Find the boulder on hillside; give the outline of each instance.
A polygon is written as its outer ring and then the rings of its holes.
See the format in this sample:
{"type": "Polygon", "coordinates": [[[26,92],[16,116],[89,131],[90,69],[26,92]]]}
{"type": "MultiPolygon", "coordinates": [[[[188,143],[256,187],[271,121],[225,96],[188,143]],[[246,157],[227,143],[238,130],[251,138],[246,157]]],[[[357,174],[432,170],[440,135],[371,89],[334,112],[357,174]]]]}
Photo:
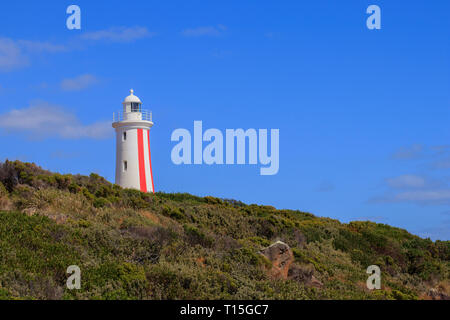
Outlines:
{"type": "Polygon", "coordinates": [[[259,252],[266,257],[272,263],[272,267],[270,271],[272,277],[277,278],[287,279],[290,265],[293,263],[294,259],[292,251],[289,246],[285,243],[281,241],[277,241],[268,247],[259,252]]]}
{"type": "Polygon", "coordinates": [[[437,288],[433,288],[429,290],[428,295],[432,300],[450,300],[450,296],[448,296],[448,295],[437,288]]]}
{"type": "Polygon", "coordinates": [[[321,288],[324,284],[314,276],[314,269],[315,268],[310,265],[297,265],[295,264],[289,269],[288,278],[303,283],[308,286],[312,287],[321,288]]]}

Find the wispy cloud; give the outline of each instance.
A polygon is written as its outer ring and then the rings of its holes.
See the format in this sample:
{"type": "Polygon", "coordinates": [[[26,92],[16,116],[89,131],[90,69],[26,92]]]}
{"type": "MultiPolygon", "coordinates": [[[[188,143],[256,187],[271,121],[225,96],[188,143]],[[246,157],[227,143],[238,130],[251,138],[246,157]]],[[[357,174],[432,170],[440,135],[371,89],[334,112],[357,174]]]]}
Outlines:
{"type": "Polygon", "coordinates": [[[317,187],[316,191],[321,192],[330,192],[335,190],[335,185],[328,181],[322,181],[318,187],[317,187]]]}
{"type": "Polygon", "coordinates": [[[433,168],[438,169],[450,169],[450,157],[433,162],[433,168]]]}
{"type": "Polygon", "coordinates": [[[24,40],[15,40],[8,38],[0,38],[0,71],[6,72],[30,65],[30,56],[34,54],[43,53],[53,53],[67,51],[68,49],[66,46],[47,42],[24,40]]]}
{"type": "Polygon", "coordinates": [[[446,154],[446,153],[450,152],[450,145],[439,145],[437,146],[431,146],[430,149],[436,153],[438,155],[446,154]]]}
{"type": "Polygon", "coordinates": [[[392,194],[389,193],[383,196],[379,196],[369,199],[368,203],[412,203],[420,205],[445,205],[450,204],[450,189],[437,189],[433,190],[427,190],[405,191],[392,194]]]}
{"type": "Polygon", "coordinates": [[[29,64],[29,59],[24,53],[18,44],[14,41],[10,39],[6,38],[0,38],[0,71],[7,72],[18,68],[23,67],[29,64]]]}
{"type": "Polygon", "coordinates": [[[432,227],[427,227],[418,229],[416,232],[419,236],[432,239],[433,241],[438,240],[450,240],[450,220],[443,220],[438,226],[432,227]]]}
{"type": "Polygon", "coordinates": [[[392,156],[392,159],[400,160],[421,159],[430,162],[432,168],[437,169],[446,169],[450,168],[450,145],[433,145],[429,146],[418,144],[412,144],[414,145],[399,148],[392,156]]]}
{"type": "Polygon", "coordinates": [[[408,174],[406,175],[402,175],[397,177],[391,178],[386,179],[386,182],[389,187],[394,188],[421,188],[425,187],[427,183],[424,177],[419,176],[415,175],[408,174]]]}
{"type": "Polygon", "coordinates": [[[227,29],[227,27],[223,25],[218,25],[216,26],[205,26],[193,28],[189,28],[182,31],[182,35],[186,36],[187,37],[191,37],[212,36],[219,36],[224,33],[227,29]]]}
{"type": "Polygon", "coordinates": [[[277,32],[268,32],[263,35],[267,38],[274,38],[279,36],[279,33],[277,32]]]}
{"type": "Polygon", "coordinates": [[[64,160],[76,158],[80,157],[80,153],[76,152],[69,152],[61,150],[58,150],[51,153],[50,157],[54,159],[62,159],[64,160]]]}
{"type": "Polygon", "coordinates": [[[87,40],[98,41],[123,42],[132,42],[139,39],[156,36],[156,33],[150,31],[145,27],[141,27],[138,26],[134,27],[113,27],[108,29],[89,32],[82,34],[80,38],[87,40]]]}
{"type": "Polygon", "coordinates": [[[424,146],[419,144],[414,144],[414,145],[406,147],[402,147],[392,155],[393,160],[394,159],[415,159],[421,156],[424,150],[424,146]]]}
{"type": "Polygon", "coordinates": [[[15,109],[0,115],[0,129],[7,133],[22,133],[26,135],[31,139],[57,138],[66,139],[78,139],[82,138],[103,139],[111,136],[110,120],[86,125],[81,123],[76,116],[63,108],[58,106],[51,105],[45,102],[39,102],[27,108],[19,109],[15,109]]]}
{"type": "Polygon", "coordinates": [[[382,216],[363,216],[361,217],[357,217],[353,219],[356,221],[365,221],[380,222],[388,220],[386,217],[382,216]]]}
{"type": "Polygon", "coordinates": [[[25,51],[33,53],[41,53],[45,52],[52,53],[68,51],[70,49],[65,45],[52,43],[47,41],[42,42],[42,41],[19,40],[18,40],[17,42],[18,46],[19,46],[25,50],[25,51]]]}
{"type": "Polygon", "coordinates": [[[450,188],[442,181],[426,177],[408,174],[386,179],[385,181],[387,189],[384,195],[374,197],[368,201],[374,203],[391,203],[398,202],[413,203],[423,205],[437,205],[450,203],[450,188]]]}
{"type": "Polygon", "coordinates": [[[62,90],[67,91],[77,91],[82,90],[98,83],[99,81],[94,75],[90,74],[86,74],[71,78],[63,79],[60,85],[62,90]]]}
{"type": "Polygon", "coordinates": [[[213,57],[221,59],[221,58],[225,58],[231,55],[232,53],[231,51],[225,50],[214,49],[212,53],[212,55],[213,57]]]}
{"type": "MultiPolygon", "coordinates": [[[[446,178],[439,172],[437,178],[427,175],[406,174],[385,179],[384,183],[385,189],[384,195],[380,195],[369,199],[369,202],[374,203],[398,202],[419,204],[420,205],[445,205],[450,204],[450,179],[446,178]]],[[[413,159],[420,159],[422,163],[421,168],[442,170],[450,168],[450,145],[428,145],[414,144],[410,146],[399,148],[392,156],[393,159],[400,159],[404,160],[413,159]]],[[[432,175],[432,170],[428,172],[432,175]]]]}
{"type": "Polygon", "coordinates": [[[450,189],[440,189],[435,190],[424,190],[410,191],[402,192],[386,198],[384,199],[388,202],[411,202],[421,204],[443,204],[450,203],[450,189]]]}
{"type": "Polygon", "coordinates": [[[47,41],[19,40],[8,38],[0,37],[0,72],[7,72],[31,65],[30,64],[31,58],[35,54],[68,52],[85,48],[85,44],[98,41],[117,42],[127,43],[132,42],[138,39],[151,37],[157,34],[153,32],[149,32],[147,28],[137,26],[135,27],[112,27],[108,29],[84,33],[79,37],[72,38],[64,44],[51,42],[47,41]]]}

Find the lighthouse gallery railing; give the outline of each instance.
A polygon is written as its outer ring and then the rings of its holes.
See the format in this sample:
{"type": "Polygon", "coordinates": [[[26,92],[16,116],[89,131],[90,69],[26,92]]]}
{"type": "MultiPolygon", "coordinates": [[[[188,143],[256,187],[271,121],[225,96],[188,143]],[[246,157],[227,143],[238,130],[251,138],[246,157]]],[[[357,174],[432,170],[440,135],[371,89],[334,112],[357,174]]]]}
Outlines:
{"type": "Polygon", "coordinates": [[[152,112],[144,109],[140,109],[142,110],[139,112],[125,112],[121,111],[115,112],[113,114],[113,122],[115,122],[127,120],[139,120],[148,121],[152,122],[152,112]]]}

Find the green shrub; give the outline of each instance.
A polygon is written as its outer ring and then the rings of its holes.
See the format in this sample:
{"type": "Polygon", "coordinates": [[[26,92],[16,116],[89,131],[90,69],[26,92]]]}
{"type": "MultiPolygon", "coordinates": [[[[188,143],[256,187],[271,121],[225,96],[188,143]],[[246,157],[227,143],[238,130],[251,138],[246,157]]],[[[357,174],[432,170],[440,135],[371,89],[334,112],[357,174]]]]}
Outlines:
{"type": "Polygon", "coordinates": [[[199,197],[186,193],[170,193],[157,192],[156,195],[161,198],[164,199],[172,200],[178,202],[183,202],[195,204],[198,203],[204,203],[206,199],[199,197]]]}
{"type": "Polygon", "coordinates": [[[11,298],[11,297],[8,290],[4,289],[5,288],[0,288],[0,300],[7,300],[11,298]]]}
{"type": "Polygon", "coordinates": [[[221,204],[223,203],[221,199],[219,198],[214,197],[210,196],[208,196],[204,197],[204,198],[206,202],[206,203],[213,204],[221,204]]]}
{"type": "Polygon", "coordinates": [[[70,192],[75,194],[81,191],[82,189],[81,187],[76,184],[77,183],[72,182],[68,187],[68,189],[70,192]]]}
{"type": "Polygon", "coordinates": [[[0,182],[0,197],[5,196],[9,195],[8,194],[8,192],[6,188],[3,184],[4,183],[0,182]]]}
{"type": "Polygon", "coordinates": [[[278,210],[270,206],[249,205],[233,200],[224,200],[212,197],[201,198],[188,194],[145,193],[111,184],[95,173],[89,176],[53,174],[35,165],[18,161],[7,161],[0,165],[0,198],[4,194],[2,207],[15,209],[10,212],[0,212],[0,299],[414,299],[427,295],[432,287],[448,293],[448,283],[450,252],[450,241],[433,241],[415,236],[404,230],[370,222],[355,222],[343,224],[336,220],[316,217],[309,213],[290,210],[278,210]],[[295,259],[287,279],[275,279],[271,273],[272,263],[258,251],[277,240],[278,238],[290,245],[295,259]],[[367,265],[379,264],[383,275],[383,290],[368,291],[365,286],[367,265]],[[82,269],[82,290],[65,290],[66,267],[76,264],[82,269]],[[320,287],[311,287],[309,278],[313,275],[324,284],[320,287]]]}
{"type": "Polygon", "coordinates": [[[93,203],[94,207],[97,208],[101,208],[106,206],[109,202],[107,199],[103,198],[95,198],[94,202],[93,203]]]}
{"type": "Polygon", "coordinates": [[[82,187],[81,191],[82,193],[86,198],[87,199],[92,202],[94,202],[95,198],[95,196],[91,194],[89,190],[85,187],[82,187]]]}
{"type": "Polygon", "coordinates": [[[417,297],[413,295],[409,294],[406,294],[398,290],[392,290],[391,294],[390,294],[393,299],[398,300],[417,300],[417,297]]]}
{"type": "Polygon", "coordinates": [[[199,244],[202,246],[206,247],[210,247],[213,245],[214,241],[212,238],[206,235],[194,226],[185,224],[184,227],[185,232],[187,236],[188,240],[192,245],[199,244]]]}
{"type": "Polygon", "coordinates": [[[185,217],[185,215],[181,212],[185,210],[184,209],[176,207],[172,207],[165,205],[163,205],[162,213],[166,216],[170,217],[171,218],[180,221],[186,220],[185,217]]]}
{"type": "Polygon", "coordinates": [[[87,228],[91,226],[91,222],[88,221],[83,219],[81,219],[78,221],[78,225],[83,228],[87,228]]]}

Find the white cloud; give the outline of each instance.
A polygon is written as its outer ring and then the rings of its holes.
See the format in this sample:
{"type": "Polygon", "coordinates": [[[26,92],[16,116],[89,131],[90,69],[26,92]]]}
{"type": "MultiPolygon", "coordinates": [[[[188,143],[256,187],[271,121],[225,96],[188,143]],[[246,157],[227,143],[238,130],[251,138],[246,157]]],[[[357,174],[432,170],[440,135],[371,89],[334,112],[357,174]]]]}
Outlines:
{"type": "MultiPolygon", "coordinates": [[[[412,203],[420,205],[446,205],[450,204],[450,179],[446,178],[442,175],[435,178],[427,176],[421,176],[409,174],[399,176],[385,179],[385,185],[386,189],[384,195],[371,198],[368,202],[377,203],[395,202],[398,203],[412,203]]],[[[431,169],[446,169],[450,168],[450,157],[448,157],[450,149],[450,145],[443,145],[427,146],[415,144],[411,146],[400,148],[392,157],[395,159],[419,159],[430,163],[426,166],[431,169]]]]}
{"type": "Polygon", "coordinates": [[[279,36],[279,33],[277,32],[268,32],[264,34],[265,37],[270,38],[274,38],[279,36]]]}
{"type": "Polygon", "coordinates": [[[438,155],[442,155],[448,153],[450,150],[450,145],[437,145],[435,146],[431,146],[430,149],[436,153],[438,155]]]}
{"type": "Polygon", "coordinates": [[[434,241],[437,240],[441,240],[446,241],[450,240],[450,220],[443,220],[438,226],[421,228],[415,232],[420,236],[426,238],[428,237],[434,241]]]}
{"type": "Polygon", "coordinates": [[[19,45],[14,41],[10,39],[6,38],[0,38],[0,71],[6,72],[18,68],[28,65],[29,61],[28,57],[23,53],[19,45]]]}
{"type": "Polygon", "coordinates": [[[394,153],[392,157],[395,159],[415,159],[421,156],[423,151],[424,151],[424,147],[422,145],[418,144],[414,144],[414,145],[407,147],[401,147],[398,151],[394,153]]]}
{"type": "Polygon", "coordinates": [[[50,156],[51,158],[56,159],[63,159],[63,160],[76,158],[80,157],[80,153],[76,152],[69,152],[62,150],[57,150],[53,152],[52,152],[50,156]]]}
{"type": "MultiPolygon", "coordinates": [[[[83,49],[85,41],[73,41],[75,38],[65,44],[59,44],[46,41],[16,40],[8,38],[0,37],[0,72],[6,72],[23,67],[28,66],[33,55],[45,53],[57,53],[70,51],[78,49],[83,49]]],[[[144,27],[113,27],[109,29],[92,32],[88,32],[81,35],[81,40],[103,40],[113,42],[131,42],[142,38],[155,36],[155,33],[150,32],[144,27]]]]}
{"type": "Polygon", "coordinates": [[[433,164],[433,167],[437,169],[450,169],[450,158],[445,158],[447,159],[444,159],[437,161],[433,164]]]}
{"type": "Polygon", "coordinates": [[[359,221],[365,221],[380,222],[388,220],[386,217],[382,216],[364,216],[360,217],[357,217],[352,220],[359,221]]]}
{"type": "Polygon", "coordinates": [[[421,188],[426,186],[426,182],[425,178],[419,176],[413,175],[402,175],[400,176],[386,179],[386,184],[392,188],[421,188]]]}
{"type": "Polygon", "coordinates": [[[15,40],[7,38],[0,38],[0,71],[6,72],[29,65],[30,57],[33,54],[46,52],[53,53],[67,50],[66,46],[51,43],[49,42],[32,41],[28,40],[15,40]]]}
{"type": "Polygon", "coordinates": [[[227,29],[226,26],[222,25],[218,25],[217,27],[211,26],[206,26],[194,28],[186,29],[182,31],[182,34],[187,37],[191,37],[210,36],[218,36],[222,34],[227,29]]]}
{"type": "Polygon", "coordinates": [[[395,202],[412,203],[423,205],[437,205],[450,203],[450,189],[442,179],[435,179],[428,177],[407,174],[387,179],[385,181],[387,188],[386,192],[384,195],[372,198],[368,202],[377,203],[384,203],[388,202],[391,203],[395,202]]]}
{"type": "Polygon", "coordinates": [[[399,193],[392,197],[392,201],[397,202],[415,202],[427,204],[435,203],[435,204],[439,203],[443,203],[450,202],[450,189],[442,189],[438,190],[423,190],[403,192],[399,193]]]}
{"type": "Polygon", "coordinates": [[[85,74],[73,78],[63,79],[60,85],[62,90],[69,91],[78,91],[84,89],[93,85],[97,84],[99,81],[94,75],[89,74],[85,74]]]}
{"type": "MultiPolygon", "coordinates": [[[[397,150],[392,156],[393,159],[417,159],[419,158],[429,160],[438,158],[438,159],[450,154],[450,145],[441,145],[427,146],[419,144],[414,144],[407,147],[402,147],[397,150]]],[[[439,161],[435,161],[435,168],[448,168],[448,162],[450,158],[446,158],[444,162],[439,161]]]]}
{"type": "Polygon", "coordinates": [[[109,138],[112,134],[111,125],[109,121],[98,122],[87,125],[81,124],[78,118],[73,114],[59,106],[54,106],[45,102],[41,102],[24,109],[15,109],[0,115],[0,128],[7,133],[25,133],[29,138],[36,139],[52,138],[73,139],[87,138],[98,139],[109,138]]]}
{"type": "Polygon", "coordinates": [[[420,205],[443,205],[450,204],[450,189],[446,188],[442,189],[433,189],[423,190],[405,191],[392,194],[390,193],[383,196],[375,197],[369,200],[370,203],[412,203],[420,205]]]}
{"type": "Polygon", "coordinates": [[[147,28],[143,27],[113,27],[108,29],[91,32],[89,32],[82,34],[81,38],[86,40],[90,40],[97,41],[102,40],[114,42],[131,42],[142,38],[151,37],[157,34],[153,32],[149,32],[147,28]]]}
{"type": "Polygon", "coordinates": [[[213,57],[218,58],[226,58],[226,57],[231,55],[232,53],[231,51],[225,50],[220,50],[216,48],[216,49],[213,50],[212,55],[213,57]]]}
{"type": "Polygon", "coordinates": [[[321,183],[316,190],[316,191],[321,192],[330,192],[335,190],[335,188],[334,184],[328,181],[322,181],[321,183]]]}
{"type": "Polygon", "coordinates": [[[41,53],[42,52],[50,52],[48,53],[63,52],[69,50],[66,46],[58,44],[56,44],[48,42],[34,41],[26,40],[18,40],[17,43],[20,47],[27,51],[35,53],[37,52],[41,53]]]}

